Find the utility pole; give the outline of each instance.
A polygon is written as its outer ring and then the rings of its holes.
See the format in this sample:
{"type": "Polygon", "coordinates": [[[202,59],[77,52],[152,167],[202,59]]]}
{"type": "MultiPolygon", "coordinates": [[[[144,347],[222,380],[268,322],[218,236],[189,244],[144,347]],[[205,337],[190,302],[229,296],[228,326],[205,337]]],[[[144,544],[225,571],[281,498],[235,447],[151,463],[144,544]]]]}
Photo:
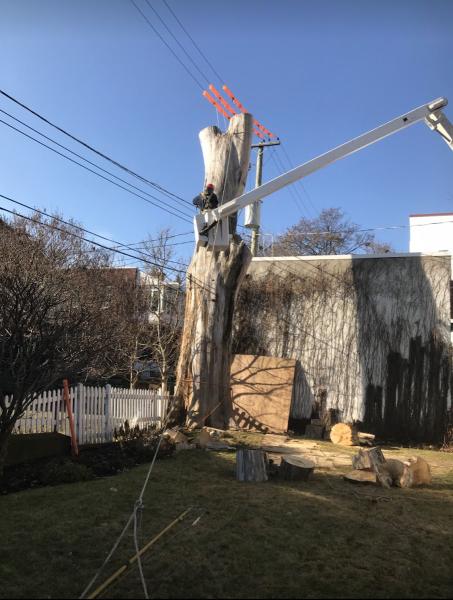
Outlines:
{"type": "MultiPolygon", "coordinates": [[[[251,252],[253,256],[258,256],[261,218],[261,200],[247,207],[245,219],[245,226],[252,229],[251,252]]],[[[257,158],[255,188],[261,187],[262,183],[263,158],[264,154],[264,147],[280,145],[280,141],[267,142],[263,142],[250,146],[258,149],[257,158]]]]}

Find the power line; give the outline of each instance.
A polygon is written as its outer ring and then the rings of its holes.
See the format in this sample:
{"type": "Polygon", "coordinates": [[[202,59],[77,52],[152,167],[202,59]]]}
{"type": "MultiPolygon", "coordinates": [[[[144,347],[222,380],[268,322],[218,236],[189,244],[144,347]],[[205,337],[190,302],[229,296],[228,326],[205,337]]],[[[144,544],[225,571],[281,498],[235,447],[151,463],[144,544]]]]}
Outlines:
{"type": "Polygon", "coordinates": [[[209,80],[193,59],[166,23],[165,21],[151,4],[148,0],[144,0],[156,16],[163,25],[167,31],[175,41],[195,68],[196,68],[199,73],[205,80],[209,86],[210,81],[209,80]]]}
{"type": "MultiPolygon", "coordinates": [[[[79,158],[103,172],[126,184],[142,193],[159,201],[163,203],[165,202],[150,193],[119,177],[110,171],[105,169],[97,164],[60,143],[36,129],[4,110],[0,108],[0,112],[6,115],[23,126],[63,149],[75,156],[79,158]]],[[[174,198],[180,203],[186,208],[185,203],[177,198],[174,198]]],[[[160,192],[164,193],[169,197],[171,196],[168,192],[160,192]]]]}
{"type": "Polygon", "coordinates": [[[104,159],[108,161],[129,174],[139,179],[143,182],[160,191],[166,193],[191,205],[189,201],[173,193],[159,184],[144,177],[123,164],[107,155],[54,123],[16,98],[1,89],[0,90],[0,94],[35,116],[47,124],[88,149],[104,159]]]}
{"type": "MultiPolygon", "coordinates": [[[[66,225],[77,229],[83,232],[109,242],[116,244],[116,246],[109,248],[116,253],[118,248],[126,248],[137,252],[142,256],[148,256],[148,254],[138,249],[132,248],[133,244],[128,245],[94,232],[88,229],[54,215],[50,215],[46,212],[2,194],[0,194],[0,197],[15,204],[16,204],[33,211],[46,217],[51,218],[66,225]]],[[[142,260],[141,256],[136,256],[137,260],[142,260]]],[[[174,261],[168,261],[177,264],[181,264],[174,261]]],[[[188,244],[193,242],[184,242],[188,244]]],[[[152,240],[156,242],[160,240],[152,240]]]]}
{"type": "MultiPolygon", "coordinates": [[[[144,257],[144,252],[141,256],[137,256],[104,244],[95,241],[87,238],[72,231],[67,230],[47,222],[39,222],[40,225],[56,230],[113,253],[119,254],[158,268],[158,269],[171,271],[180,274],[186,275],[186,271],[169,266],[165,266],[149,259],[144,257]]],[[[36,210],[40,214],[42,214],[49,218],[54,218],[58,221],[75,228],[122,246],[122,244],[110,238],[96,234],[79,226],[73,224],[57,217],[51,217],[42,211],[36,210]]],[[[36,221],[31,217],[4,207],[0,207],[0,210],[20,217],[31,222],[36,223],[36,221]]],[[[191,274],[190,278],[200,287],[208,291],[212,292],[214,288],[209,288],[202,283],[195,277],[191,274]]],[[[0,193],[0,197],[28,208],[34,209],[25,204],[15,200],[0,193]]],[[[166,261],[180,265],[176,261],[166,261]]]]}
{"type": "MultiPolygon", "coordinates": [[[[415,227],[420,227],[432,225],[441,225],[449,223],[453,223],[453,220],[446,220],[444,221],[439,221],[423,223],[403,225],[379,226],[380,227],[364,228],[358,229],[354,231],[358,233],[389,230],[405,229],[415,227]]],[[[305,235],[328,235],[345,233],[340,230],[332,230],[330,231],[310,231],[298,233],[284,233],[280,234],[281,236],[296,237],[302,237],[305,235]]]]}
{"type": "MultiPolygon", "coordinates": [[[[288,190],[292,196],[293,201],[298,209],[302,215],[307,214],[308,216],[308,212],[301,198],[297,195],[293,184],[288,186],[288,190]],[[301,201],[302,205],[298,203],[301,201]]],[[[281,174],[281,172],[285,172],[285,168],[282,164],[280,157],[277,155],[277,151],[278,150],[274,149],[274,153],[271,154],[271,158],[273,161],[277,169],[277,174],[281,174]]]]}
{"type": "Polygon", "coordinates": [[[143,18],[148,25],[170,51],[176,59],[186,71],[189,75],[195,82],[198,87],[202,90],[204,89],[203,86],[196,77],[173,49],[167,42],[165,39],[155,27],[145,14],[136,3],[134,0],[130,0],[133,5],[143,18]]]}
{"type": "Polygon", "coordinates": [[[218,72],[211,63],[190,34],[172,9],[166,0],[162,0],[165,5],[186,35],[192,43],[193,45],[205,61],[212,71],[216,76],[221,84],[226,81],[220,76],[218,72]]]}
{"type": "MultiPolygon", "coordinates": [[[[313,210],[315,215],[317,215],[318,211],[312,201],[311,196],[308,192],[305,185],[304,184],[301,180],[297,180],[297,182],[296,182],[301,188],[307,197],[308,201],[310,204],[313,210]]],[[[281,147],[289,165],[289,168],[292,169],[294,168],[294,164],[289,155],[284,144],[282,143],[281,142],[281,147]]]]}
{"type": "MultiPolygon", "coordinates": [[[[176,214],[169,209],[161,206],[160,205],[112,180],[81,163],[62,153],[12,125],[1,119],[0,118],[0,123],[2,123],[15,131],[57,154],[75,164],[120,188],[127,192],[172,215],[187,222],[190,222],[190,215],[183,213],[180,209],[174,208],[181,214],[176,214]]],[[[157,201],[162,202],[159,198],[153,196],[157,201]]]]}

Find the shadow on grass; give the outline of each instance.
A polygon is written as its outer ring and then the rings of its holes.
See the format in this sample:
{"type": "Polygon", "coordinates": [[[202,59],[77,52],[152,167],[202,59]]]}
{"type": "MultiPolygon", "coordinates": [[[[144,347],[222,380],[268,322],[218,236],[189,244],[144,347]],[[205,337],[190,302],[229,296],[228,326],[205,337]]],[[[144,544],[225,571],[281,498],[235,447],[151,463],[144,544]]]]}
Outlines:
{"type": "MultiPolygon", "coordinates": [[[[190,517],[169,532],[145,558],[143,565],[151,598],[359,598],[451,597],[453,586],[452,569],[453,505],[450,482],[436,481],[434,489],[404,490],[354,486],[343,481],[340,473],[319,471],[307,482],[270,481],[258,484],[238,483],[234,476],[234,455],[192,450],[156,464],[146,495],[140,542],[145,543],[189,506],[195,507],[190,517]],[[195,517],[202,517],[194,526],[195,517]]],[[[3,525],[0,570],[2,582],[1,597],[25,598],[48,597],[76,598],[102,561],[125,522],[142,483],[147,465],[114,478],[25,492],[0,499],[3,514],[9,514],[3,525]]],[[[143,598],[137,571],[133,570],[104,595],[108,598],[143,598]]],[[[130,534],[106,572],[105,577],[134,553],[130,534]]]]}

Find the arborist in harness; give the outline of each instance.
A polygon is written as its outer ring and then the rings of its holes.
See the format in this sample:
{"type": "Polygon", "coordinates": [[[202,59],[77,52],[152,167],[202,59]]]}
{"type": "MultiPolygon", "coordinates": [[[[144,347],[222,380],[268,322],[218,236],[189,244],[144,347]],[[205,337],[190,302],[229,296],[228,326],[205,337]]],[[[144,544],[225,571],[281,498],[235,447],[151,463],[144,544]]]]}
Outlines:
{"type": "Polygon", "coordinates": [[[214,192],[214,186],[211,182],[206,186],[205,190],[193,199],[193,204],[202,212],[208,210],[213,209],[218,207],[218,200],[217,196],[214,192]]]}

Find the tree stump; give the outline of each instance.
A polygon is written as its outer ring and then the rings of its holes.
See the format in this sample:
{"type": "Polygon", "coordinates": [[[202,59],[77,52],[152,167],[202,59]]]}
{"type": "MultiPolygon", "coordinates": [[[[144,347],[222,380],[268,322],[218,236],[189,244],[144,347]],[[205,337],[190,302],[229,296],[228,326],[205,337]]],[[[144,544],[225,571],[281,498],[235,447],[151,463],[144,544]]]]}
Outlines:
{"type": "Polygon", "coordinates": [[[407,478],[410,483],[410,486],[426,485],[430,485],[432,482],[432,477],[430,467],[428,463],[423,459],[419,457],[413,457],[409,459],[408,473],[407,478]]]}
{"type": "Polygon", "coordinates": [[[370,465],[370,467],[376,475],[377,480],[382,486],[387,488],[391,487],[392,483],[392,479],[386,467],[386,460],[380,448],[376,447],[366,451],[366,452],[370,465]]]}
{"type": "Polygon", "coordinates": [[[344,423],[338,423],[332,427],[330,434],[330,438],[332,443],[340,445],[349,446],[359,445],[359,439],[357,429],[353,425],[344,423]]]}
{"type": "Polygon", "coordinates": [[[360,449],[357,454],[352,457],[352,463],[353,469],[358,470],[368,470],[368,471],[372,469],[368,453],[364,449],[360,449]]]}
{"type": "Polygon", "coordinates": [[[246,448],[237,450],[236,457],[236,478],[238,481],[257,482],[268,481],[267,466],[267,460],[266,453],[259,449],[244,449],[246,448]]]}
{"type": "MultiPolygon", "coordinates": [[[[215,252],[208,247],[198,247],[195,251],[188,270],[187,279],[185,318],[178,365],[175,398],[186,414],[186,424],[190,427],[200,427],[208,425],[222,429],[228,428],[231,415],[230,374],[231,360],[231,341],[233,314],[237,293],[251,260],[251,253],[239,236],[235,235],[233,229],[229,249],[215,252]]],[[[251,114],[238,114],[231,118],[228,131],[224,134],[216,127],[209,127],[200,132],[200,137],[205,167],[205,183],[213,182],[220,205],[243,193],[248,172],[253,123],[251,114]]]]}
{"type": "Polygon", "coordinates": [[[282,459],[280,467],[280,475],[285,480],[298,481],[296,480],[304,481],[308,480],[315,468],[315,463],[312,461],[296,455],[284,455],[282,459]]]}

